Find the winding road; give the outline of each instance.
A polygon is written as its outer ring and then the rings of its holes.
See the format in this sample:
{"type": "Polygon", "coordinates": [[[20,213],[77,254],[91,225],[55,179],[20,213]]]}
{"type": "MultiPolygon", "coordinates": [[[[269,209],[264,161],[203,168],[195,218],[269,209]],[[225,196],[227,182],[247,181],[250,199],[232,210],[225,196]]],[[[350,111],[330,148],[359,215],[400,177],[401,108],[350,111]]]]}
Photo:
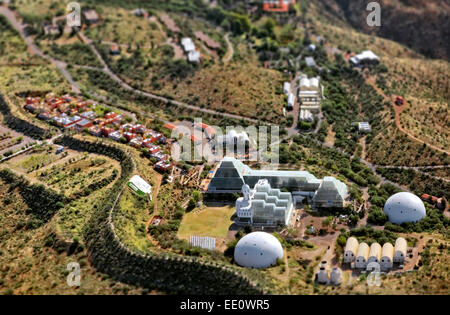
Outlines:
{"type": "MultiPolygon", "coordinates": [[[[102,57],[91,40],[86,37],[82,32],[78,32],[78,35],[82,38],[84,42],[88,44],[101,62],[103,66],[102,70],[109,75],[112,79],[120,84],[124,88],[138,94],[167,103],[173,104],[180,107],[185,107],[194,111],[198,111],[229,118],[240,120],[245,120],[254,123],[258,123],[258,120],[253,118],[227,113],[220,112],[215,110],[202,108],[198,106],[192,105],[160,96],[144,91],[133,88],[125,82],[110,69],[102,57]]],[[[53,58],[45,54],[34,44],[32,39],[24,32],[25,25],[18,22],[18,21],[14,12],[8,8],[2,6],[0,9],[0,14],[4,15],[15,29],[21,34],[29,48],[31,53],[39,56],[49,61],[57,67],[72,86],[72,90],[76,93],[81,93],[81,88],[72,77],[67,70],[67,63],[53,58]]]]}
{"type": "MultiPolygon", "coordinates": [[[[73,66],[100,70],[108,74],[112,79],[118,83],[124,88],[136,94],[140,94],[153,99],[198,111],[229,118],[249,121],[255,123],[259,120],[234,114],[225,113],[203,108],[178,101],[173,100],[134,88],[125,82],[111,70],[91,40],[85,36],[82,32],[78,32],[78,35],[82,41],[89,45],[103,66],[101,69],[87,66],[81,66],[75,65],[73,66]]],[[[21,34],[29,48],[31,53],[39,56],[49,61],[56,66],[71,85],[72,89],[75,93],[81,93],[81,88],[67,70],[67,63],[53,58],[45,54],[34,44],[32,39],[24,31],[25,25],[18,22],[15,13],[7,7],[0,6],[0,14],[4,15],[15,29],[21,34]]],[[[420,172],[419,168],[445,168],[449,165],[412,167],[404,166],[385,166],[373,164],[362,158],[359,160],[369,167],[380,179],[382,183],[390,183],[404,190],[405,188],[387,180],[375,171],[377,167],[391,168],[412,169],[420,172]]],[[[297,129],[290,127],[288,136],[275,143],[271,144],[271,146],[278,144],[282,141],[298,133],[297,129]]],[[[156,119],[166,123],[169,122],[144,111],[136,111],[136,113],[156,119]]],[[[102,100],[107,101],[105,97],[101,96],[96,93],[88,92],[94,96],[102,100]]],[[[314,139],[310,139],[328,148],[326,144],[314,139]]],[[[350,155],[338,148],[332,147],[336,150],[346,155],[350,155]]],[[[224,37],[230,45],[228,34],[224,37]]],[[[429,175],[435,178],[447,181],[446,179],[429,175]]],[[[386,99],[387,97],[383,92],[382,94],[386,99]]],[[[118,104],[124,107],[126,107],[122,104],[118,104]]],[[[377,90],[379,93],[383,91],[377,90]]]]}

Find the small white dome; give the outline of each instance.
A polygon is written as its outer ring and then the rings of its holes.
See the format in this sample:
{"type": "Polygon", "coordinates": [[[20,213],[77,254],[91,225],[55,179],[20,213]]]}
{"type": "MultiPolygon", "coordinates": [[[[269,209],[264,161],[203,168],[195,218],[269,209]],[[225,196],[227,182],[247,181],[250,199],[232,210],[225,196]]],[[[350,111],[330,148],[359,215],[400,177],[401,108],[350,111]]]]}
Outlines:
{"type": "Polygon", "coordinates": [[[426,216],[426,212],[425,207],[421,199],[415,195],[411,193],[407,192],[400,192],[391,196],[386,202],[384,208],[384,212],[388,217],[390,222],[394,223],[399,224],[406,222],[416,222],[420,220],[426,216]]]}
{"type": "Polygon", "coordinates": [[[283,258],[283,250],[281,245],[277,238],[270,234],[265,232],[253,232],[240,239],[235,248],[234,255],[234,259],[239,266],[254,268],[263,268],[268,267],[276,263],[277,259],[283,258]]]}

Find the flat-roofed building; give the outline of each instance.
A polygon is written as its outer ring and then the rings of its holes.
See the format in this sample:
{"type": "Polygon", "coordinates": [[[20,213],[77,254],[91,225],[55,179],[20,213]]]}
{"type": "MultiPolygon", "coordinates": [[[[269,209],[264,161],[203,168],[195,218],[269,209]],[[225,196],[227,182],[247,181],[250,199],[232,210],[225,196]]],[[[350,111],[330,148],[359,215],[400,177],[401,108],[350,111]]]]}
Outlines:
{"type": "Polygon", "coordinates": [[[308,79],[307,75],[302,75],[298,78],[299,80],[299,85],[298,100],[300,105],[300,109],[307,110],[312,111],[310,112],[316,113],[320,111],[320,102],[321,98],[320,93],[320,77],[315,77],[308,79]]]}

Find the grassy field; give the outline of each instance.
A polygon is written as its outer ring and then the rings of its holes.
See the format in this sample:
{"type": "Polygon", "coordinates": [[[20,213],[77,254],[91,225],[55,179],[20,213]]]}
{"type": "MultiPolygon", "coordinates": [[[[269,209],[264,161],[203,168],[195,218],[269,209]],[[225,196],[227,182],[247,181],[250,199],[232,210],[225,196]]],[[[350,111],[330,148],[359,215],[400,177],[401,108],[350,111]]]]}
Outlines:
{"type": "Polygon", "coordinates": [[[196,209],[184,215],[178,233],[179,238],[188,240],[191,235],[198,236],[205,236],[226,238],[229,227],[233,223],[230,219],[235,211],[234,207],[228,206],[221,207],[207,207],[200,210],[196,209]]]}
{"type": "Polygon", "coordinates": [[[141,251],[146,251],[153,246],[146,236],[146,223],[151,219],[151,215],[153,211],[153,204],[148,197],[140,197],[134,193],[127,186],[122,193],[118,209],[115,213],[114,222],[118,235],[130,248],[141,251]]]}
{"type": "Polygon", "coordinates": [[[141,47],[150,47],[161,44],[166,40],[164,30],[163,32],[162,27],[157,20],[153,18],[150,20],[143,17],[136,17],[131,11],[120,8],[114,8],[106,6],[102,6],[102,17],[104,20],[95,27],[88,28],[85,32],[87,37],[91,39],[117,43],[117,44],[135,47],[138,45],[141,47]]]}

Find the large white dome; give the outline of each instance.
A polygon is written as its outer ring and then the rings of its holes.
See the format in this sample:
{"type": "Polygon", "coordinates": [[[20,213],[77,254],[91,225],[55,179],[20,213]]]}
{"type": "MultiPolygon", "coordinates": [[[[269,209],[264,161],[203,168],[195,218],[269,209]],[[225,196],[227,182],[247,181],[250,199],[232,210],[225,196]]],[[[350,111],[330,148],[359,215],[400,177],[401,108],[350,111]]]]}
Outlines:
{"type": "Polygon", "coordinates": [[[277,259],[283,257],[283,250],[281,245],[277,238],[270,234],[265,232],[253,232],[240,239],[235,248],[234,255],[234,259],[236,263],[244,267],[259,268],[263,268],[268,267],[276,263],[277,259]]]}
{"type": "Polygon", "coordinates": [[[386,202],[384,208],[384,212],[392,223],[400,224],[406,222],[416,222],[420,220],[425,217],[426,213],[425,207],[421,199],[415,195],[411,193],[407,192],[400,192],[391,196],[386,202]]]}

